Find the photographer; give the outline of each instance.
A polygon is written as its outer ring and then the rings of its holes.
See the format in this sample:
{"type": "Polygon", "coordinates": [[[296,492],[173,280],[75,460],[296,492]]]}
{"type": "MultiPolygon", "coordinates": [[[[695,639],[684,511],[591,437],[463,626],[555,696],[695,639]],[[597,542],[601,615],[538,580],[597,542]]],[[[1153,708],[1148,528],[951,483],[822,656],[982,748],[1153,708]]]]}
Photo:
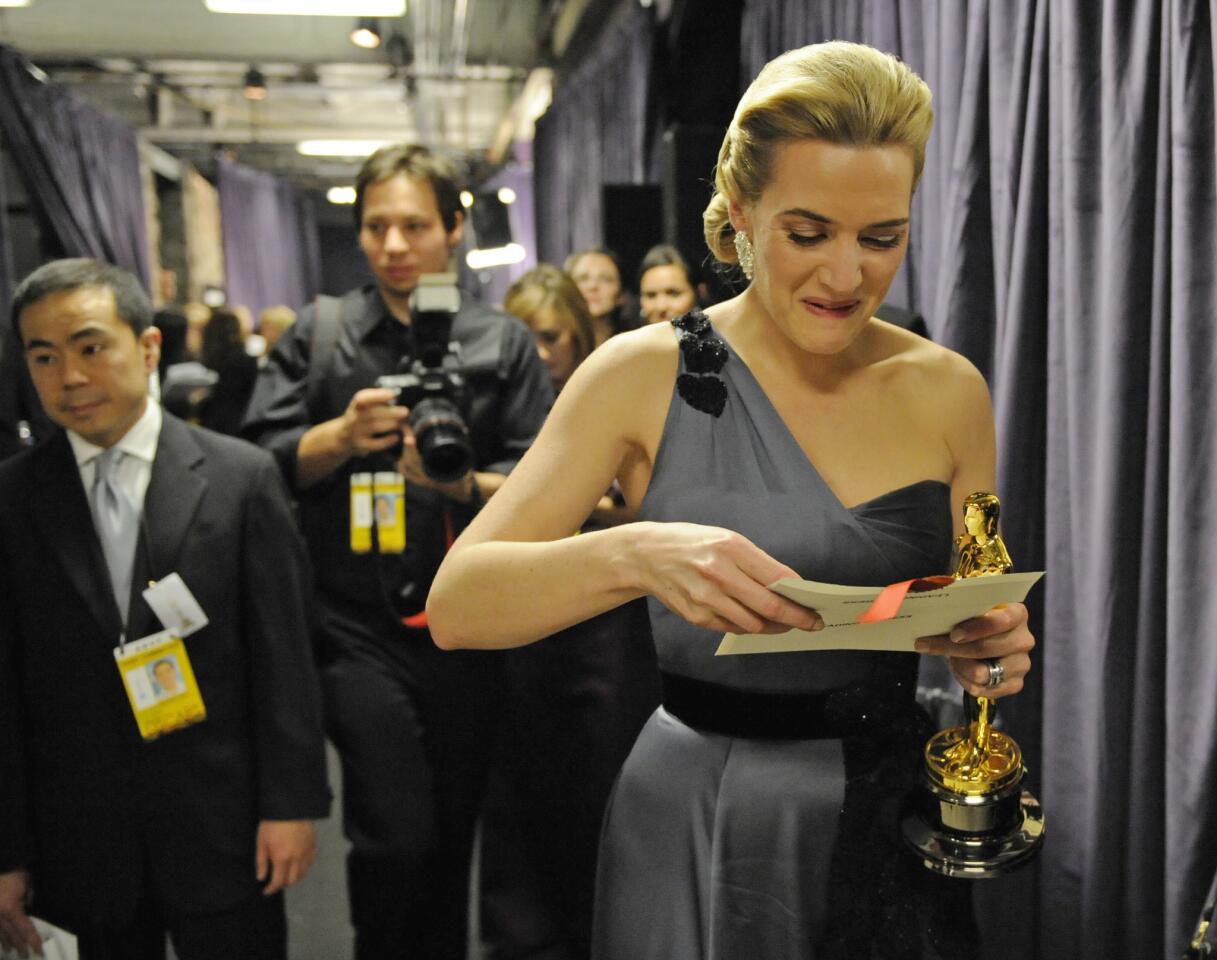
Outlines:
{"type": "MultiPolygon", "coordinates": [[[[342,757],[345,830],[351,845],[348,879],[357,958],[408,956],[464,959],[470,850],[492,735],[500,663],[473,655],[454,659],[433,647],[423,613],[427,591],[448,546],[531,443],[552,401],[549,378],[522,323],[459,295],[454,316],[444,307],[445,291],[419,279],[445,271],[464,228],[457,183],[448,165],[419,146],[393,145],[371,155],[358,176],[355,212],[360,241],[376,284],[305,308],[274,349],[260,375],[246,419],[244,434],[272,451],[299,499],[300,518],[317,570],[321,620],[318,643],[329,735],[342,757]],[[418,396],[376,385],[380,378],[428,372],[443,368],[438,401],[465,424],[473,468],[455,477],[420,455],[406,400],[418,396]],[[404,512],[392,499],[404,478],[404,512]],[[430,324],[451,319],[450,337],[430,324]],[[426,361],[438,341],[441,358],[426,361]]],[[[451,425],[448,439],[460,442],[461,428],[451,425]]]]}

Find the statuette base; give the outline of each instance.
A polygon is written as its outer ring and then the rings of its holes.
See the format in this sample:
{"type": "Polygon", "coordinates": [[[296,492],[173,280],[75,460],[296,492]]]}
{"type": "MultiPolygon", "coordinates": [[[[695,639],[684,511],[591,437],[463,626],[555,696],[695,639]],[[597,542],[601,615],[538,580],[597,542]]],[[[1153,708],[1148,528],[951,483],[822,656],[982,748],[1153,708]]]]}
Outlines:
{"type": "Polygon", "coordinates": [[[915,798],[914,808],[905,818],[902,825],[905,839],[920,856],[928,869],[943,875],[972,879],[992,878],[1003,875],[1021,866],[1039,851],[1044,835],[1044,817],[1039,803],[1030,792],[1021,788],[1021,776],[999,791],[980,795],[962,795],[943,788],[925,774],[915,798]]]}

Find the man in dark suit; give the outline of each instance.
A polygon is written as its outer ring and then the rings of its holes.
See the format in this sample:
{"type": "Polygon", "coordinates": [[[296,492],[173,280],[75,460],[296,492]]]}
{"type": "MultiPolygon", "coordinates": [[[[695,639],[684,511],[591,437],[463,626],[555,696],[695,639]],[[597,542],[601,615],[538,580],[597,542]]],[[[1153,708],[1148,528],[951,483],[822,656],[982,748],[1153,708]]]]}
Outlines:
{"type": "Polygon", "coordinates": [[[39,446],[0,464],[0,944],[31,950],[39,945],[27,909],[77,933],[85,960],[162,958],[167,930],[180,960],[286,957],[282,890],[302,878],[315,856],[313,820],[328,814],[319,690],[309,648],[307,561],[282,482],[270,455],[243,442],[189,426],[162,411],[148,395],[148,375],[156,366],[160,344],[148,301],[132,276],[91,259],[46,264],[24,281],[14,297],[13,318],[41,403],[62,429],[39,446]],[[185,653],[174,660],[202,698],[206,719],[145,740],[116,662],[116,651],[163,628],[142,590],[177,573],[208,619],[206,627],[185,634],[185,653]],[[130,510],[125,528],[101,511],[121,503],[130,510]]]}

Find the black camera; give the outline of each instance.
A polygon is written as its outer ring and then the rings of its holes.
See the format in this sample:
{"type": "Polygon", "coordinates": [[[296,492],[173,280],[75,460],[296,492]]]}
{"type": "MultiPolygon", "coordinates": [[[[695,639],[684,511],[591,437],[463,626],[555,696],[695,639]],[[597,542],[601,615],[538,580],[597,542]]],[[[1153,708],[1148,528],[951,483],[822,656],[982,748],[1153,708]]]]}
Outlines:
{"type": "Polygon", "coordinates": [[[450,340],[452,323],[461,303],[454,274],[430,274],[421,276],[411,300],[411,326],[415,348],[414,358],[403,358],[398,373],[379,377],[375,385],[396,391],[398,402],[410,408],[408,423],[414,433],[424,472],[436,482],[451,482],[463,477],[473,469],[475,460],[468,428],[462,415],[465,399],[465,380],[458,344],[450,340]]]}

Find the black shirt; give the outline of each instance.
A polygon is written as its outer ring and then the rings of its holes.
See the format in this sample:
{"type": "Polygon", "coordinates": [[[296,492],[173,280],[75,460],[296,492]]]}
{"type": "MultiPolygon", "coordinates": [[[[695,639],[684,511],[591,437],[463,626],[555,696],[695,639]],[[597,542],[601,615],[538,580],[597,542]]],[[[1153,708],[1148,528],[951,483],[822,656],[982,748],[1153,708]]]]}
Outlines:
{"type": "MultiPolygon", "coordinates": [[[[332,351],[314,409],[309,410],[308,371],[317,306],[308,305],[278,343],[260,372],[242,434],[273,453],[288,483],[298,495],[302,526],[314,560],[321,600],[376,628],[395,612],[398,616],[422,609],[431,582],[446,551],[448,532],[457,533],[471,517],[471,511],[422,486],[406,485],[406,553],[401,555],[353,554],[350,548],[350,477],[353,472],[392,469],[391,459],[381,455],[350,460],[332,475],[306,490],[298,490],[296,456],[301,436],[314,425],[342,415],[356,391],[373,386],[379,376],[397,372],[414,347],[411,330],[391,315],[375,287],[366,287],[342,297],[343,329],[332,351]]],[[[537,434],[553,400],[551,382],[525,326],[514,318],[463,297],[452,326],[452,340],[459,342],[466,381],[465,419],[470,431],[477,470],[508,473],[537,434]]]]}

